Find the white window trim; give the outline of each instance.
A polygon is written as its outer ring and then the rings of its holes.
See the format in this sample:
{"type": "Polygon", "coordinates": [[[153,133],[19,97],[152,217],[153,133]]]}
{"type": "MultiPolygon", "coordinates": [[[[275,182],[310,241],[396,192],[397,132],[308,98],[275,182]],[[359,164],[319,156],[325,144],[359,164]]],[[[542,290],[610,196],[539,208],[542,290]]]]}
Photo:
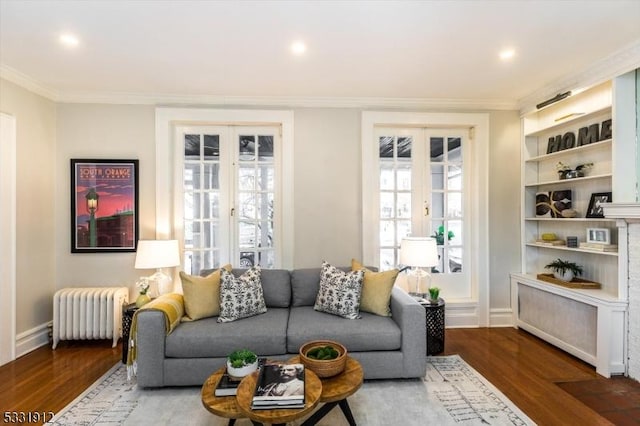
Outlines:
{"type": "Polygon", "coordinates": [[[294,235],[293,167],[294,117],[293,111],[283,110],[247,110],[191,108],[157,107],[156,113],[156,238],[172,238],[174,229],[181,224],[181,218],[176,217],[174,209],[174,193],[175,135],[177,126],[202,125],[280,125],[282,130],[282,224],[286,224],[282,230],[282,246],[280,268],[293,269],[294,235]]]}
{"type": "Polygon", "coordinates": [[[459,312],[452,312],[448,308],[447,326],[489,326],[489,247],[488,214],[489,126],[489,115],[485,113],[431,113],[366,111],[362,113],[361,130],[362,180],[362,235],[363,263],[374,264],[377,256],[373,248],[377,246],[378,235],[376,233],[379,209],[366,208],[375,202],[377,190],[378,172],[376,168],[378,149],[374,142],[374,127],[379,126],[421,127],[432,128],[454,128],[458,127],[470,129],[470,141],[472,141],[472,158],[471,177],[472,187],[467,189],[471,194],[471,213],[469,217],[471,227],[470,242],[468,247],[471,251],[471,299],[453,301],[459,312]]]}
{"type": "Polygon", "coordinates": [[[10,114],[0,113],[0,204],[2,208],[0,212],[0,271],[2,271],[2,281],[0,288],[3,296],[0,300],[0,366],[16,359],[16,287],[17,283],[16,266],[17,253],[16,244],[17,239],[16,228],[17,189],[16,178],[17,151],[16,132],[16,118],[10,114]]]}

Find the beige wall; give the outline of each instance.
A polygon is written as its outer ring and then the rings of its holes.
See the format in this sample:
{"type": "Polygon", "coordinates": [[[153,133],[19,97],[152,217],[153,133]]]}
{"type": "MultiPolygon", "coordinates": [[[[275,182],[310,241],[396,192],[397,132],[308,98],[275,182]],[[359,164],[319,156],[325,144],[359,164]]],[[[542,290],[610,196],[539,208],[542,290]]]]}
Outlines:
{"type": "Polygon", "coordinates": [[[17,244],[16,287],[16,336],[47,323],[52,317],[52,297],[55,290],[55,242],[54,207],[56,203],[55,179],[58,172],[53,161],[56,150],[56,106],[53,102],[0,78],[0,111],[14,116],[16,120],[17,165],[16,170],[17,195],[16,228],[17,244]]]}
{"type": "Polygon", "coordinates": [[[490,125],[489,183],[489,216],[490,290],[490,309],[505,309],[510,307],[510,284],[509,273],[520,270],[520,193],[521,151],[520,120],[518,112],[514,111],[491,112],[490,125]]]}
{"type": "Polygon", "coordinates": [[[130,299],[136,296],[134,284],[139,276],[149,275],[150,271],[138,271],[134,270],[135,253],[70,253],[70,158],[103,159],[139,159],[139,222],[141,239],[155,239],[155,107],[148,106],[74,104],[58,104],[57,137],[58,143],[55,155],[55,167],[58,172],[56,177],[55,238],[57,272],[56,283],[57,288],[91,286],[130,286],[130,299]]]}
{"type": "MultiPolygon", "coordinates": [[[[13,112],[6,105],[28,111],[26,119],[18,119],[18,137],[19,221],[19,254],[18,277],[20,289],[18,295],[19,333],[51,319],[51,297],[55,289],[70,286],[92,286],[125,285],[131,289],[130,296],[135,296],[134,282],[146,272],[133,269],[135,253],[70,254],[69,159],[74,158],[136,158],[140,160],[140,238],[155,238],[155,161],[154,106],[71,104],[56,104],[3,81],[2,106],[8,113],[13,112]],[[41,188],[45,194],[43,205],[53,207],[53,213],[42,222],[28,194],[40,193],[41,188]],[[25,146],[25,121],[38,124],[29,128],[31,145],[25,146]],[[36,174],[32,165],[34,158],[37,162],[36,174]],[[43,284],[41,276],[48,277],[43,284]]],[[[352,257],[362,258],[360,134],[361,109],[299,108],[294,110],[295,128],[294,157],[294,209],[295,267],[316,267],[324,260],[337,264],[347,264],[352,257]]],[[[519,118],[517,112],[490,112],[490,210],[489,215],[491,258],[491,309],[509,309],[509,272],[518,269],[519,201],[519,118]]]]}
{"type": "Polygon", "coordinates": [[[323,260],[338,265],[349,265],[352,258],[362,259],[361,228],[361,201],[360,110],[350,109],[297,109],[294,113],[295,128],[294,169],[295,180],[294,187],[295,248],[294,263],[295,267],[319,267],[323,260]]]}

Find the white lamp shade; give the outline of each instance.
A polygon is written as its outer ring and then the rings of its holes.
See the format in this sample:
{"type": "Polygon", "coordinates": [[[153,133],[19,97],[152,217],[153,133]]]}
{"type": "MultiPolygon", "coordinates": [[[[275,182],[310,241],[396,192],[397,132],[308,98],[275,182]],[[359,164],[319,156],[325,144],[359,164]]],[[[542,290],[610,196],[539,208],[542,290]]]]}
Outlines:
{"type": "Polygon", "coordinates": [[[181,264],[179,254],[178,240],[140,240],[138,243],[135,265],[135,269],[153,269],[177,266],[181,264]]]}
{"type": "Polygon", "coordinates": [[[438,265],[438,257],[436,240],[428,237],[406,237],[401,240],[400,253],[400,264],[412,267],[432,267],[438,265]]]}

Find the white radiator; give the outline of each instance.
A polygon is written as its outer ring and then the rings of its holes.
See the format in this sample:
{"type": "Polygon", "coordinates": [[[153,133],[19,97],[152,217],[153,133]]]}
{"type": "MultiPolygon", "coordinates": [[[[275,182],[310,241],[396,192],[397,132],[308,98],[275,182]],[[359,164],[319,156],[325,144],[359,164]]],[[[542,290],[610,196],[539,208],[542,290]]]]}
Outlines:
{"type": "Polygon", "coordinates": [[[53,301],[53,350],[60,340],[70,340],[113,339],[113,347],[115,347],[122,332],[122,306],[128,302],[129,289],[125,287],[95,287],[91,288],[65,288],[56,292],[53,301]]]}

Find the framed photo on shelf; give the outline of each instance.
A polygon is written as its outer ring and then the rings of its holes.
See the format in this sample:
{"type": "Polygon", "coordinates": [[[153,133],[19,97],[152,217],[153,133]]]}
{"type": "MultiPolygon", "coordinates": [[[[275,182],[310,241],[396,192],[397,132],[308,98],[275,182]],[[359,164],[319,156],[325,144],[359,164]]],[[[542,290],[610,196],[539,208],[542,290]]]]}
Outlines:
{"type": "Polygon", "coordinates": [[[612,192],[602,192],[600,193],[595,193],[591,194],[591,196],[588,208],[586,215],[587,218],[604,218],[603,209],[601,205],[603,203],[607,203],[612,202],[612,192]]]}
{"type": "Polygon", "coordinates": [[[611,242],[610,234],[610,230],[605,228],[587,228],[587,236],[586,241],[587,243],[610,244],[611,242]]]}
{"type": "Polygon", "coordinates": [[[71,187],[71,253],[120,252],[135,252],[138,239],[138,160],[70,159],[71,173],[70,179],[71,187]]]}

